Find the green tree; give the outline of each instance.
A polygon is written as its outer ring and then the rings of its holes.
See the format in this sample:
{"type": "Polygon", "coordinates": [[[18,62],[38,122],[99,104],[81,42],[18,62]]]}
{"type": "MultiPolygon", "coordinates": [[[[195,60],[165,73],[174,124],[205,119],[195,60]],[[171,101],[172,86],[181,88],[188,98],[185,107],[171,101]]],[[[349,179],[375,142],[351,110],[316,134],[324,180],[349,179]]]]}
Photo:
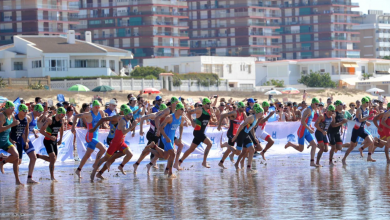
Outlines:
{"type": "Polygon", "coordinates": [[[4,78],[0,77],[0,88],[4,88],[6,85],[6,84],[3,79],[4,78]]]}
{"type": "Polygon", "coordinates": [[[384,56],[383,59],[390,60],[390,56],[384,56]]]}
{"type": "Polygon", "coordinates": [[[330,88],[334,88],[336,87],[336,83],[333,81],[332,81],[329,73],[323,73],[310,71],[310,74],[302,74],[302,78],[297,81],[309,87],[317,87],[330,88]]]}
{"type": "Polygon", "coordinates": [[[159,74],[162,73],[166,72],[165,69],[164,69],[157,67],[153,67],[148,66],[144,67],[138,67],[133,70],[130,75],[134,77],[146,78],[147,77],[150,75],[154,76],[156,79],[159,78],[159,74]]]}
{"type": "Polygon", "coordinates": [[[271,79],[271,80],[264,83],[264,86],[268,86],[283,87],[284,85],[284,80],[277,80],[271,79]]]}

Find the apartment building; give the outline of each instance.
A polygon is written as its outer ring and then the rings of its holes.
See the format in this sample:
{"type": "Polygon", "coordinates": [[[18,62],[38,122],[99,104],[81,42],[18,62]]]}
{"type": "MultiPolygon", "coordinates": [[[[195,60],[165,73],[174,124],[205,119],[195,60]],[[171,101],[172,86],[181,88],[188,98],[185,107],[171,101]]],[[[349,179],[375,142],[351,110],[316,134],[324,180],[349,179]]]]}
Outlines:
{"type": "Polygon", "coordinates": [[[281,19],[281,12],[280,8],[282,1],[278,0],[271,1],[261,0],[256,1],[248,0],[228,0],[224,1],[204,0],[187,0],[189,16],[190,55],[194,56],[198,55],[215,56],[243,56],[254,57],[259,61],[268,61],[277,60],[279,56],[279,35],[276,31],[279,27],[281,19]]]}
{"type": "Polygon", "coordinates": [[[360,23],[355,18],[359,16],[359,12],[350,10],[353,8],[358,8],[360,4],[351,2],[350,0],[284,0],[281,11],[283,20],[281,26],[280,33],[282,37],[282,46],[281,53],[283,59],[298,59],[321,58],[360,58],[360,50],[358,45],[360,41],[359,32],[352,27],[360,23]]]}
{"type": "Polygon", "coordinates": [[[381,10],[369,10],[368,13],[363,15],[359,17],[361,24],[353,27],[354,29],[360,31],[360,35],[361,41],[360,40],[361,58],[382,58],[386,56],[390,56],[390,13],[385,13],[381,10]]]}
{"type": "Polygon", "coordinates": [[[0,0],[0,45],[4,45],[13,43],[13,35],[57,35],[66,34],[69,29],[74,29],[78,22],[77,15],[79,11],[79,0],[0,0]]]}
{"type": "Polygon", "coordinates": [[[85,40],[85,31],[92,31],[92,42],[128,50],[134,54],[134,59],[123,61],[125,65],[130,64],[133,66],[142,65],[144,58],[163,58],[170,57],[187,56],[189,48],[188,41],[189,37],[187,32],[188,26],[187,21],[188,17],[186,1],[180,0],[81,0],[79,16],[80,24],[77,31],[80,32],[80,38],[85,40]]]}

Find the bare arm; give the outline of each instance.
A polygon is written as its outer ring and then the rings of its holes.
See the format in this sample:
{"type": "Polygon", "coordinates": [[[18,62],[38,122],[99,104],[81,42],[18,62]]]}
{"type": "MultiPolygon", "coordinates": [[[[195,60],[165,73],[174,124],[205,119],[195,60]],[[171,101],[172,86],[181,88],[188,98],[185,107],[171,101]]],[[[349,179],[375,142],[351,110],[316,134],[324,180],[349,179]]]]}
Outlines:
{"type": "Polygon", "coordinates": [[[105,122],[110,121],[112,121],[118,118],[118,116],[114,116],[110,117],[105,117],[100,119],[94,127],[95,128],[93,128],[88,131],[92,133],[95,132],[97,128],[105,122]]]}
{"type": "Polygon", "coordinates": [[[74,131],[77,119],[79,118],[81,119],[85,119],[86,117],[91,115],[91,113],[89,112],[85,112],[87,113],[83,113],[74,115],[73,120],[72,129],[71,127],[72,131],[73,133],[74,131]]]}
{"type": "Polygon", "coordinates": [[[319,124],[323,119],[324,118],[323,115],[320,115],[317,119],[314,126],[316,127],[316,129],[323,133],[327,131],[324,131],[324,130],[320,128],[319,124]]]}
{"type": "Polygon", "coordinates": [[[310,130],[311,128],[307,125],[306,120],[308,117],[310,113],[311,115],[311,111],[310,109],[306,109],[303,114],[303,116],[301,120],[301,124],[307,129],[310,130]]]}
{"type": "Polygon", "coordinates": [[[215,107],[217,104],[218,98],[219,97],[215,98],[214,102],[211,104],[211,107],[215,107]]]}
{"type": "Polygon", "coordinates": [[[187,111],[187,117],[191,119],[192,119],[191,115],[194,114],[196,114],[197,119],[202,113],[202,109],[201,108],[197,108],[192,110],[187,111]]]}
{"type": "Polygon", "coordinates": [[[384,113],[382,113],[374,117],[373,122],[376,127],[379,128],[379,124],[378,123],[380,116],[384,115],[384,113]]]}
{"type": "Polygon", "coordinates": [[[27,124],[25,128],[23,136],[22,136],[24,141],[27,143],[29,140],[28,141],[29,129],[29,123],[31,122],[31,118],[27,115],[27,124]]]}
{"type": "Polygon", "coordinates": [[[254,119],[253,118],[254,116],[252,115],[248,117],[247,117],[245,121],[241,124],[237,131],[235,136],[234,137],[235,140],[239,134],[244,128],[248,123],[253,122],[254,119]]]}
{"type": "Polygon", "coordinates": [[[157,114],[154,113],[146,115],[142,117],[141,116],[140,123],[140,135],[143,135],[143,122],[146,120],[154,120],[156,115],[157,114]]]}
{"type": "Polygon", "coordinates": [[[272,113],[268,114],[268,116],[261,119],[259,123],[259,124],[263,124],[268,121],[271,116],[274,115],[275,112],[270,112],[272,113]]]}
{"type": "MultiPolygon", "coordinates": [[[[179,130],[179,140],[181,143],[182,137],[182,136],[184,128],[184,121],[186,121],[182,119],[184,118],[182,118],[179,130]]],[[[184,117],[185,119],[187,118],[185,117],[184,117]]]]}
{"type": "MultiPolygon", "coordinates": [[[[6,118],[4,114],[2,113],[0,113],[0,132],[3,132],[16,125],[17,124],[11,123],[10,125],[4,126],[4,124],[6,120],[6,118]]],[[[15,123],[15,120],[14,121],[15,123]]]]}
{"type": "Polygon", "coordinates": [[[170,115],[166,117],[162,123],[160,129],[161,134],[162,134],[165,139],[169,139],[169,138],[166,134],[164,129],[167,124],[167,123],[171,123],[172,121],[172,116],[170,115]]]}
{"type": "Polygon", "coordinates": [[[50,119],[49,117],[42,126],[40,130],[40,133],[46,137],[46,138],[51,139],[52,139],[52,135],[51,137],[46,131],[46,127],[47,129],[48,125],[51,125],[52,121],[51,117],[50,119]]]}
{"type": "MultiPolygon", "coordinates": [[[[169,114],[170,110],[169,108],[165,109],[164,111],[160,112],[157,113],[154,120],[155,120],[156,131],[159,133],[160,131],[160,118],[165,116],[169,114]]],[[[159,136],[158,134],[157,136],[159,136]]]]}
{"type": "Polygon", "coordinates": [[[223,120],[227,117],[230,117],[238,113],[236,111],[232,111],[228,113],[221,114],[220,119],[218,125],[218,131],[221,127],[221,124],[223,120]]]}
{"type": "Polygon", "coordinates": [[[386,112],[382,117],[381,124],[385,127],[389,129],[390,129],[390,126],[388,125],[387,125],[386,121],[390,116],[390,111],[386,112]]]}
{"type": "Polygon", "coordinates": [[[63,122],[60,129],[60,138],[58,142],[59,145],[61,145],[63,136],[64,128],[64,120],[63,122]]]}
{"type": "Polygon", "coordinates": [[[359,117],[357,117],[359,122],[363,122],[367,120],[368,118],[372,116],[373,115],[367,115],[369,116],[365,117],[362,118],[361,110],[360,107],[357,111],[357,116],[359,117]]]}
{"type": "Polygon", "coordinates": [[[216,115],[214,114],[214,110],[211,108],[210,107],[211,119],[210,117],[211,122],[218,122],[216,115]]]}

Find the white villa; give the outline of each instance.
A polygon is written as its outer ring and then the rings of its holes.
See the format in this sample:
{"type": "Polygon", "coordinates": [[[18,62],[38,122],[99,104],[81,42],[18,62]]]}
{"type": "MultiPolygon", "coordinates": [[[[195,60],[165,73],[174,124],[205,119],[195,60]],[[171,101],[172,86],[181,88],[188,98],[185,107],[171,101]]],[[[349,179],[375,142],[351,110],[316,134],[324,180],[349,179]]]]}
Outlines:
{"type": "Polygon", "coordinates": [[[119,75],[122,67],[121,59],[133,59],[133,54],[129,51],[97,44],[91,42],[91,33],[87,32],[85,41],[75,40],[75,31],[69,30],[66,37],[58,36],[39,36],[35,35],[27,36],[14,36],[14,43],[0,47],[0,76],[4,78],[39,77],[49,76],[54,77],[79,76],[102,76],[119,75]]]}

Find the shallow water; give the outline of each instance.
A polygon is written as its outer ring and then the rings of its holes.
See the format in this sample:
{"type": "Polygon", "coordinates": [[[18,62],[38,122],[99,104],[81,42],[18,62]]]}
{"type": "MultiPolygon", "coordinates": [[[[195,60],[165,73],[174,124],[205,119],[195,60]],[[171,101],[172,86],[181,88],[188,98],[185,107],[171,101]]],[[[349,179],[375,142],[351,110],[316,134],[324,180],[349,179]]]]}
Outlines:
{"type": "MultiPolygon", "coordinates": [[[[148,218],[163,219],[219,219],[223,218],[304,219],[370,219],[374,218],[389,219],[390,211],[390,166],[386,165],[384,154],[379,153],[374,155],[378,162],[369,164],[353,153],[348,159],[348,167],[343,167],[339,161],[341,154],[336,154],[338,162],[335,167],[330,167],[323,162],[324,168],[312,168],[308,166],[308,155],[286,155],[269,158],[266,163],[256,159],[253,167],[258,172],[251,173],[244,171],[236,172],[231,162],[224,162],[229,169],[223,170],[217,166],[218,160],[210,160],[211,169],[202,168],[200,160],[189,160],[184,163],[185,170],[177,173],[177,179],[169,179],[163,174],[165,162],[160,163],[158,170],[153,170],[150,176],[146,175],[145,163],[141,164],[136,175],[132,174],[132,163],[126,164],[125,169],[129,173],[125,176],[117,171],[118,162],[112,166],[111,172],[104,174],[109,180],[89,182],[89,174],[92,164],[87,164],[83,170],[83,178],[80,182],[72,173],[78,164],[59,164],[56,170],[57,183],[50,183],[48,167],[37,168],[33,177],[41,182],[37,185],[21,187],[15,187],[12,170],[6,168],[6,174],[0,175],[0,219],[18,218],[51,219],[75,218],[82,219],[144,219],[148,218]]],[[[25,183],[27,176],[27,169],[21,169],[21,180],[25,183]]]]}

